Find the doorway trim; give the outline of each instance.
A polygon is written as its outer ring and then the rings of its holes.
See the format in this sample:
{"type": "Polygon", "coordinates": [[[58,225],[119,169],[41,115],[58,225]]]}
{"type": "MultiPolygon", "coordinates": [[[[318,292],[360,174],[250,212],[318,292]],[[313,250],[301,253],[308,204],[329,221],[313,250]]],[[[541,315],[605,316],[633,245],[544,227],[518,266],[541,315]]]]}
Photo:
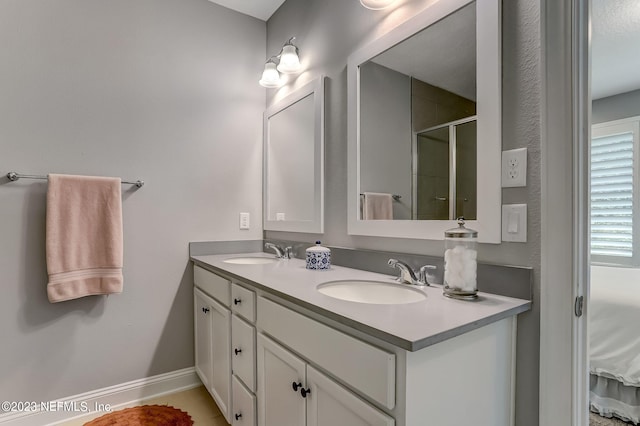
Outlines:
{"type": "Polygon", "coordinates": [[[590,0],[573,0],[569,1],[543,0],[541,4],[542,74],[541,131],[541,261],[540,380],[540,425],[555,424],[582,426],[588,425],[588,362],[587,358],[588,338],[587,329],[589,270],[588,252],[589,188],[588,160],[590,133],[589,33],[590,19],[590,0]],[[582,315],[577,317],[575,303],[578,297],[583,297],[582,315]]]}

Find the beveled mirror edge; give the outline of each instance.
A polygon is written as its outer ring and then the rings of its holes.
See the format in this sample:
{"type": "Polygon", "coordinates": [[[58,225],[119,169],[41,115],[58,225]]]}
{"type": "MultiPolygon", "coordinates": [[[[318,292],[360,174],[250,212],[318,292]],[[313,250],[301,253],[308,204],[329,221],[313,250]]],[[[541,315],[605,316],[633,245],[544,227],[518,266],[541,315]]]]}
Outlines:
{"type": "Polygon", "coordinates": [[[268,107],[263,114],[263,229],[270,231],[302,232],[311,233],[324,233],[324,170],[325,166],[324,149],[324,120],[325,76],[320,76],[288,94],[268,107]],[[274,115],[310,95],[314,95],[314,156],[317,160],[314,167],[314,219],[309,221],[293,221],[287,220],[283,221],[269,220],[268,215],[268,167],[267,154],[269,131],[269,118],[274,115]]]}
{"type": "MultiPolygon", "coordinates": [[[[467,222],[468,227],[477,230],[480,243],[501,243],[501,162],[502,140],[501,134],[502,118],[502,105],[501,20],[501,0],[476,0],[476,17],[477,57],[483,59],[477,63],[478,129],[478,138],[487,149],[478,150],[477,174],[483,178],[477,182],[478,203],[477,220],[467,222]]],[[[360,184],[359,138],[360,120],[359,113],[359,65],[475,0],[453,0],[446,2],[437,2],[367,45],[349,55],[347,70],[348,108],[348,235],[354,235],[437,240],[444,240],[444,231],[457,225],[455,220],[384,220],[366,221],[358,219],[360,184]]]]}

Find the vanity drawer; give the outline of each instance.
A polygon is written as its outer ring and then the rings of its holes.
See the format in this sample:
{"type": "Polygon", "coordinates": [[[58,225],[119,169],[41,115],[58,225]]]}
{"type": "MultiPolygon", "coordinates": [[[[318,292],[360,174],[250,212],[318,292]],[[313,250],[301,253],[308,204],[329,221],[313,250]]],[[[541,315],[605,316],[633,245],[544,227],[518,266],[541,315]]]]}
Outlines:
{"type": "Polygon", "coordinates": [[[233,283],[231,287],[231,303],[232,311],[247,319],[250,323],[255,323],[255,301],[256,297],[255,292],[245,288],[237,284],[233,283]]]}
{"type": "Polygon", "coordinates": [[[233,373],[239,377],[252,392],[256,392],[256,380],[255,367],[256,363],[255,328],[234,314],[231,321],[232,344],[231,348],[232,368],[233,373]]]}
{"type": "Polygon", "coordinates": [[[198,266],[194,266],[194,281],[195,285],[208,294],[213,297],[226,306],[230,306],[230,281],[204,269],[198,266]]]}
{"type": "Polygon", "coordinates": [[[395,355],[357,339],[260,296],[257,303],[257,322],[259,327],[267,333],[307,359],[385,407],[393,409],[395,405],[395,355]]]}
{"type": "Polygon", "coordinates": [[[236,376],[232,376],[232,383],[233,405],[233,413],[231,417],[232,421],[232,425],[243,426],[255,426],[256,422],[256,397],[248,390],[244,386],[238,379],[236,376]]]}

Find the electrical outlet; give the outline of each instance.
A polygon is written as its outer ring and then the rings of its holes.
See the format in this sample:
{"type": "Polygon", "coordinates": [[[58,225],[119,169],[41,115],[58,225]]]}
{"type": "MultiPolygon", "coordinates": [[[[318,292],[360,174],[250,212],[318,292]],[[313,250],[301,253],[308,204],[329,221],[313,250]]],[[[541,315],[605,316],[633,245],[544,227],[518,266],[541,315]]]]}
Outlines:
{"type": "Polygon", "coordinates": [[[527,148],[521,148],[519,149],[515,149],[502,152],[502,187],[526,187],[527,162],[527,148]]]}
{"type": "Polygon", "coordinates": [[[246,230],[250,229],[250,213],[246,212],[241,212],[239,218],[239,228],[242,230],[246,230]]]}
{"type": "Polygon", "coordinates": [[[283,213],[278,212],[277,214],[276,212],[276,221],[285,221],[285,213],[281,212],[283,213]]]}

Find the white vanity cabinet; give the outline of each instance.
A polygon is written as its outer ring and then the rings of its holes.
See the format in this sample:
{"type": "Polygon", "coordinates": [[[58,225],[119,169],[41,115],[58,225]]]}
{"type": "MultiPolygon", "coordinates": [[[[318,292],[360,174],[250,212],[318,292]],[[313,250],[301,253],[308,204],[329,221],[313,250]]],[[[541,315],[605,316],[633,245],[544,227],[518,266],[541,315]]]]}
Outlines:
{"type": "Polygon", "coordinates": [[[336,383],[318,370],[267,337],[261,334],[258,337],[258,426],[393,426],[395,423],[393,419],[364,401],[354,394],[336,383]]]}
{"type": "Polygon", "coordinates": [[[295,426],[317,426],[350,425],[390,426],[395,424],[394,419],[330,378],[312,364],[316,365],[355,389],[359,393],[388,408],[393,408],[395,404],[395,355],[327,326],[268,299],[258,297],[258,326],[262,332],[258,336],[258,426],[290,425],[295,426]],[[278,340],[281,345],[266,335],[278,340]]]}
{"type": "Polygon", "coordinates": [[[195,368],[197,373],[205,386],[216,402],[222,413],[228,421],[231,404],[231,361],[230,357],[231,335],[231,315],[230,310],[220,304],[197,288],[194,290],[195,324],[195,368]]]}
{"type": "Polygon", "coordinates": [[[257,305],[258,349],[258,426],[291,425],[295,426],[340,425],[456,426],[469,423],[491,426],[513,426],[513,382],[515,363],[515,317],[509,317],[413,352],[387,346],[383,348],[352,336],[268,298],[259,297],[257,305]],[[304,402],[299,391],[293,392],[293,384],[311,391],[304,402]],[[305,422],[299,420],[301,411],[305,414],[305,422]]]}
{"type": "Polygon", "coordinates": [[[235,425],[255,426],[256,356],[255,306],[255,292],[195,265],[194,269],[195,349],[195,369],[202,382],[214,399],[228,423],[235,425]]]}
{"type": "MultiPolygon", "coordinates": [[[[262,268],[232,270],[233,281],[224,277],[227,265],[214,264],[222,272],[218,275],[196,265],[194,273],[196,360],[196,370],[231,426],[457,426],[464,424],[499,426],[514,426],[516,314],[508,315],[477,325],[468,318],[482,318],[478,310],[487,315],[500,303],[523,304],[484,294],[486,303],[449,300],[430,288],[429,300],[419,306],[438,314],[421,317],[419,312],[413,314],[406,328],[422,333],[424,328],[437,328],[440,320],[461,324],[431,335],[434,340],[415,350],[408,350],[376,335],[376,329],[368,327],[365,320],[360,326],[347,326],[328,308],[316,310],[313,303],[298,303],[305,295],[291,296],[316,275],[309,275],[303,265],[292,259],[277,269],[273,280],[262,268]],[[287,278],[297,286],[282,286],[287,291],[269,290],[287,278]]],[[[405,311],[383,307],[376,311],[391,323],[405,311]]],[[[339,278],[340,267],[333,270],[339,278]]]]}

